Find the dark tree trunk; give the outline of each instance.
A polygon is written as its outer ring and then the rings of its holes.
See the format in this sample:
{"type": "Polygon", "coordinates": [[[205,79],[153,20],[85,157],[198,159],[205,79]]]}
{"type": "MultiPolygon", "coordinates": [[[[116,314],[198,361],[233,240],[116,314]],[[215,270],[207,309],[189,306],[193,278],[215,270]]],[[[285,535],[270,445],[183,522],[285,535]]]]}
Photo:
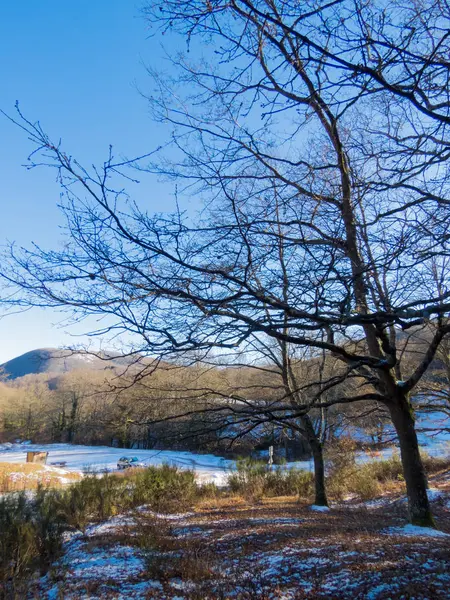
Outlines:
{"type": "Polygon", "coordinates": [[[78,396],[73,392],[72,401],[71,412],[70,414],[69,425],[67,429],[67,439],[68,443],[73,443],[76,426],[77,417],[78,409],[78,396]]]}
{"type": "Polygon", "coordinates": [[[420,454],[412,408],[407,398],[400,397],[395,404],[389,406],[391,417],[398,436],[400,447],[403,470],[407,490],[408,504],[411,523],[417,525],[434,527],[434,522],[427,494],[427,479],[420,454]]]}
{"type": "Polygon", "coordinates": [[[316,434],[313,424],[309,416],[305,414],[302,419],[308,441],[312,452],[314,463],[315,495],[315,505],[322,506],[328,506],[325,483],[325,470],[322,445],[316,434]]]}
{"type": "Polygon", "coordinates": [[[323,455],[323,451],[321,443],[316,440],[311,447],[314,463],[315,489],[315,505],[322,506],[328,506],[325,484],[325,471],[323,455]]]}

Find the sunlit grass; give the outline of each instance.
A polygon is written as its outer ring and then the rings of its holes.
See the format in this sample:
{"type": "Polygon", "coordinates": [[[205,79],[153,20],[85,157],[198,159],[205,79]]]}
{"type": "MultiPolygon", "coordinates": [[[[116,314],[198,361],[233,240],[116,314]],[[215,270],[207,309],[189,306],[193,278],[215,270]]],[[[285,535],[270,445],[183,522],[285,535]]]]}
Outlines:
{"type": "Polygon", "coordinates": [[[51,466],[32,463],[0,463],[0,492],[10,492],[36,490],[38,486],[53,488],[61,488],[68,484],[79,481],[83,476],[78,473],[69,472],[51,466]]]}

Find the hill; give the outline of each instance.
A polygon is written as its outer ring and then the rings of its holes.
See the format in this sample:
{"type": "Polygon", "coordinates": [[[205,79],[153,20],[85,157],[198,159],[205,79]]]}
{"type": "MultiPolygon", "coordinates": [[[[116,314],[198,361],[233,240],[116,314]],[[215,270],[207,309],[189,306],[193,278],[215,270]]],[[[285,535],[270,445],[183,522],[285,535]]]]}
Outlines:
{"type": "Polygon", "coordinates": [[[16,379],[31,374],[38,374],[42,373],[55,374],[60,374],[80,370],[88,370],[123,369],[136,362],[136,357],[127,356],[123,356],[116,354],[99,353],[96,355],[81,351],[64,350],[53,348],[42,348],[33,350],[0,365],[0,368],[9,379],[16,379]]]}

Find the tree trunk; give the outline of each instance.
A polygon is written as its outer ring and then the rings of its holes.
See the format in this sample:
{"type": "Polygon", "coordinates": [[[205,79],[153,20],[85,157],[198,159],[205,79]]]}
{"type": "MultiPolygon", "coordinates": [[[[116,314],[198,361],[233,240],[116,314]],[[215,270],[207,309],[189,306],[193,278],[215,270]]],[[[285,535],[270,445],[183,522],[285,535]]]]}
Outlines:
{"type": "Polygon", "coordinates": [[[315,493],[315,499],[314,504],[318,506],[328,506],[325,483],[325,470],[322,445],[315,432],[313,424],[309,416],[306,413],[302,418],[303,423],[308,441],[313,455],[314,465],[315,493]]]}
{"type": "Polygon", "coordinates": [[[421,526],[434,527],[434,522],[427,494],[427,480],[419,450],[414,418],[411,406],[407,398],[398,398],[396,403],[389,406],[391,417],[399,440],[403,470],[407,490],[408,504],[411,523],[421,526]]]}
{"type": "Polygon", "coordinates": [[[78,397],[76,393],[73,393],[72,398],[71,412],[70,414],[69,425],[67,429],[67,439],[68,443],[73,443],[74,439],[74,435],[76,427],[77,416],[78,410],[78,397]]]}
{"type": "Polygon", "coordinates": [[[315,489],[315,505],[322,506],[328,506],[325,484],[325,471],[322,445],[316,439],[314,443],[311,447],[314,463],[315,489]]]}

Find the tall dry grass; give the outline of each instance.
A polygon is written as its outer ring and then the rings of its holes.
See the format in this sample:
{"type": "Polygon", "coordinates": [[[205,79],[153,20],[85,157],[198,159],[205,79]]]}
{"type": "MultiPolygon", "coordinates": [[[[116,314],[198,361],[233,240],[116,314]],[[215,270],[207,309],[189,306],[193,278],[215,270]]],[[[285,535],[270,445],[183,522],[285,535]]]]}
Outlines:
{"type": "Polygon", "coordinates": [[[54,467],[32,463],[0,463],[0,492],[2,493],[35,490],[39,487],[58,488],[62,488],[67,484],[76,482],[83,478],[81,474],[63,471],[54,467]]]}

